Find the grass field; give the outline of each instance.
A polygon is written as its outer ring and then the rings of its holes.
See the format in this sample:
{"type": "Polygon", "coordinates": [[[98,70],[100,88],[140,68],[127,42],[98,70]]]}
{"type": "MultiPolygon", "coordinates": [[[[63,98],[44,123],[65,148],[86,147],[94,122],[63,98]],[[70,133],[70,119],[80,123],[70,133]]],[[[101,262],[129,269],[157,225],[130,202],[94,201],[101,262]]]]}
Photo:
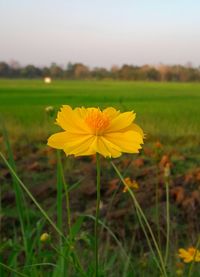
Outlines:
{"type": "Polygon", "coordinates": [[[101,81],[55,81],[47,86],[42,80],[0,80],[0,118],[6,128],[0,128],[0,181],[1,185],[0,202],[2,238],[0,250],[0,276],[49,277],[170,277],[180,276],[189,277],[199,277],[199,263],[191,262],[186,264],[178,255],[178,248],[200,247],[200,226],[199,222],[200,212],[200,145],[200,83],[168,83],[101,81]],[[122,155],[119,159],[114,159],[114,165],[107,159],[101,158],[101,187],[100,218],[98,235],[99,247],[99,266],[96,259],[94,229],[96,198],[96,157],[66,157],[63,153],[46,146],[47,137],[60,128],[54,124],[57,110],[64,104],[74,106],[98,106],[102,108],[112,105],[122,111],[133,110],[137,113],[136,122],[140,125],[146,134],[145,144],[139,154],[122,155]],[[124,193],[124,178],[128,178],[132,183],[137,182],[139,188],[124,193]],[[54,115],[50,117],[44,109],[48,106],[52,106],[56,109],[54,115]],[[47,241],[42,241],[40,236],[47,232],[47,241]],[[117,173],[115,165],[123,176],[117,173]]]}
{"type": "Polygon", "coordinates": [[[8,128],[13,136],[17,136],[21,133],[27,133],[27,127],[31,127],[29,137],[33,136],[34,140],[39,133],[44,138],[48,133],[52,124],[49,124],[44,110],[46,106],[52,105],[57,109],[63,104],[68,104],[74,106],[97,106],[102,107],[113,106],[123,110],[133,109],[137,114],[137,121],[144,129],[148,137],[152,136],[160,139],[165,138],[172,140],[178,138],[183,138],[198,139],[200,136],[199,132],[200,126],[200,84],[196,83],[161,83],[139,82],[101,81],[55,81],[49,85],[44,84],[42,80],[0,80],[0,112],[4,119],[8,128]]]}

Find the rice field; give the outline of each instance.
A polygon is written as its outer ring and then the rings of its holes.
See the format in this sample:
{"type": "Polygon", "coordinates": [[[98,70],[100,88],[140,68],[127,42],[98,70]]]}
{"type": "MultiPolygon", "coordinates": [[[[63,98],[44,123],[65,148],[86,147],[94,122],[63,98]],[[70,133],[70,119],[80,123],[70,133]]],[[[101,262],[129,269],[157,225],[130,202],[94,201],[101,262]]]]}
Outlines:
{"type": "Polygon", "coordinates": [[[0,80],[0,113],[5,118],[7,127],[11,132],[20,132],[26,133],[26,128],[31,125],[31,135],[38,131],[43,132],[45,137],[51,127],[45,115],[45,106],[53,106],[57,110],[61,105],[66,104],[73,106],[97,106],[102,107],[113,106],[122,110],[134,110],[137,114],[137,121],[143,128],[148,136],[160,138],[165,137],[173,140],[180,137],[186,137],[199,138],[200,118],[200,83],[163,83],[104,81],[55,81],[51,84],[44,84],[42,80],[0,80]]]}

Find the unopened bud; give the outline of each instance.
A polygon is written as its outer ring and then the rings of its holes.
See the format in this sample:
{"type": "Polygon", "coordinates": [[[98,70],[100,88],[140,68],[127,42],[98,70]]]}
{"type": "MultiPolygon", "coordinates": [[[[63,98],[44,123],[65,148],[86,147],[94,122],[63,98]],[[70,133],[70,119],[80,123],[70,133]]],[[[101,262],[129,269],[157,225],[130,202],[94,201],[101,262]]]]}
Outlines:
{"type": "Polygon", "coordinates": [[[170,165],[168,162],[164,168],[164,175],[167,179],[171,174],[170,165]]]}
{"type": "Polygon", "coordinates": [[[40,241],[42,242],[46,242],[50,240],[50,235],[47,233],[43,233],[40,237],[40,241]]]}

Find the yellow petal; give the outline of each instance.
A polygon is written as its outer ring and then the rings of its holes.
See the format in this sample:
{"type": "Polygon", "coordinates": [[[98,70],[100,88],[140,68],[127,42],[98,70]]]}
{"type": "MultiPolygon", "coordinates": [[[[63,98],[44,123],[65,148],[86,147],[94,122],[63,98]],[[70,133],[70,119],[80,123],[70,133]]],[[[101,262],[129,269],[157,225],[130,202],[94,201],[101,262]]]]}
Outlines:
{"type": "Polygon", "coordinates": [[[185,250],[186,249],[180,248],[179,251],[179,257],[182,258],[185,263],[188,263],[192,261],[193,259],[193,254],[192,256],[190,252],[185,250]]]}
{"type": "Polygon", "coordinates": [[[88,128],[86,124],[83,119],[82,117],[81,119],[80,113],[76,110],[72,110],[72,108],[70,106],[66,105],[64,105],[58,113],[56,121],[63,129],[72,133],[79,134],[83,134],[88,133],[88,128]]]}
{"type": "Polygon", "coordinates": [[[187,263],[191,262],[193,259],[191,256],[186,257],[184,258],[184,262],[187,263]]]}
{"type": "Polygon", "coordinates": [[[59,132],[61,133],[57,133],[50,136],[48,140],[47,145],[48,145],[54,148],[59,149],[63,149],[64,145],[67,141],[68,139],[67,132],[59,132]]]}
{"type": "Polygon", "coordinates": [[[137,124],[133,123],[131,125],[124,129],[123,128],[123,132],[126,131],[131,131],[131,130],[136,132],[141,133],[139,134],[143,137],[141,138],[144,138],[144,132],[143,131],[137,124]]]}
{"type": "Polygon", "coordinates": [[[188,256],[188,251],[184,250],[186,249],[180,248],[179,251],[179,256],[182,257],[188,256]]]}
{"type": "Polygon", "coordinates": [[[121,154],[122,153],[118,151],[113,148],[107,143],[106,142],[103,137],[104,136],[97,136],[92,145],[90,146],[95,150],[93,151],[97,152],[105,157],[110,157],[111,159],[111,157],[115,158],[120,156],[121,154]]]}
{"type": "Polygon", "coordinates": [[[200,255],[199,255],[195,257],[195,261],[198,262],[200,262],[200,255]]]}
{"type": "Polygon", "coordinates": [[[120,147],[119,147],[111,142],[111,141],[108,140],[103,136],[102,135],[101,139],[106,147],[108,148],[110,153],[111,153],[111,157],[115,158],[120,157],[122,153],[121,154],[121,150],[120,147]]]}
{"type": "Polygon", "coordinates": [[[103,113],[107,115],[109,119],[113,119],[119,115],[120,111],[118,111],[114,108],[113,107],[109,107],[105,109],[104,108],[103,113]]]}
{"type": "Polygon", "coordinates": [[[121,152],[134,153],[138,153],[139,151],[137,150],[141,149],[141,144],[143,143],[143,139],[140,133],[133,131],[126,131],[128,132],[117,133],[113,133],[105,134],[104,137],[105,138],[112,143],[120,148],[121,152]]]}
{"type": "Polygon", "coordinates": [[[72,154],[76,156],[86,155],[90,155],[95,154],[94,150],[91,147],[92,142],[93,144],[94,138],[94,137],[90,135],[78,135],[70,134],[70,135],[67,142],[64,146],[63,149],[67,155],[71,155],[72,154]]]}
{"type": "MultiPolygon", "coordinates": [[[[48,140],[48,145],[54,148],[59,149],[63,149],[67,155],[74,154],[74,155],[80,153],[78,152],[88,151],[94,139],[91,135],[85,135],[73,134],[66,131],[64,132],[57,133],[51,136],[48,140]]],[[[94,151],[91,153],[94,154],[94,151]]]]}
{"type": "Polygon", "coordinates": [[[87,114],[87,109],[83,107],[79,108],[80,107],[74,109],[74,110],[81,118],[85,118],[87,114]]]}
{"type": "Polygon", "coordinates": [[[125,112],[120,114],[113,119],[111,120],[110,124],[106,130],[105,129],[105,133],[116,132],[121,130],[131,125],[133,121],[135,118],[135,114],[132,112],[125,112]]]}

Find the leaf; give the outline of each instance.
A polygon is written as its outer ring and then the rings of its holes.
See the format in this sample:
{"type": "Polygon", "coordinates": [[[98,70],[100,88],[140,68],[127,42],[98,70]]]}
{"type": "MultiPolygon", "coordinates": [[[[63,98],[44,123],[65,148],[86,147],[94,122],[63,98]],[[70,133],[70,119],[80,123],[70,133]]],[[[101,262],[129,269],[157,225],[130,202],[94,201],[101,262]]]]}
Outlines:
{"type": "Polygon", "coordinates": [[[77,235],[80,230],[81,227],[84,220],[84,217],[82,216],[81,215],[71,227],[71,235],[73,240],[77,235]]]}

